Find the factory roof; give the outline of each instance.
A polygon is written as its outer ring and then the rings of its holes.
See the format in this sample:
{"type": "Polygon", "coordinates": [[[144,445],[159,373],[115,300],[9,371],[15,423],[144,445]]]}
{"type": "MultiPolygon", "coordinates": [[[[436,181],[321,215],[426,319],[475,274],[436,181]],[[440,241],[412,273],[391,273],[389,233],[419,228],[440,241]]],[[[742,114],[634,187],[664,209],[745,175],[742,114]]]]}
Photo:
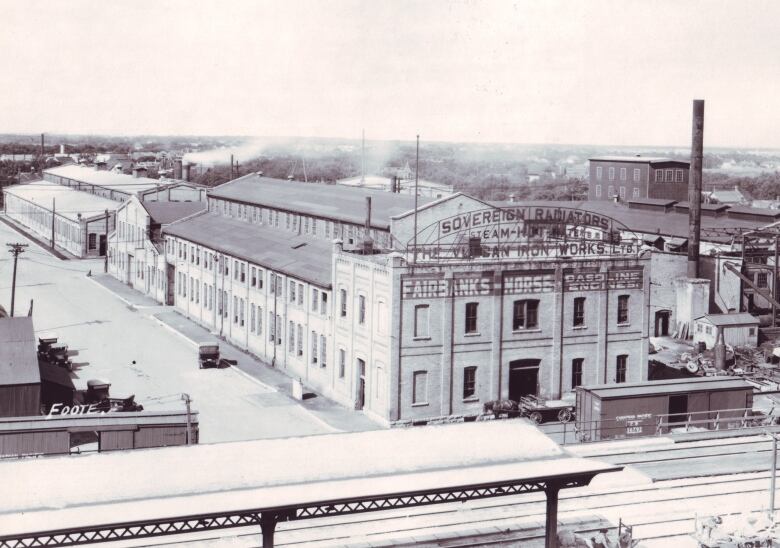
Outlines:
{"type": "Polygon", "coordinates": [[[19,385],[40,383],[40,376],[36,351],[36,343],[33,325],[31,316],[0,318],[0,385],[19,385]]]}
{"type": "Polygon", "coordinates": [[[748,313],[728,313],[726,314],[708,314],[695,318],[695,320],[704,320],[716,326],[722,327],[733,326],[739,326],[758,325],[760,320],[748,313]]]}
{"type": "MultiPolygon", "coordinates": [[[[209,194],[213,197],[227,199],[249,204],[274,208],[339,221],[364,225],[366,212],[366,197],[372,197],[372,208],[371,223],[372,227],[387,230],[390,226],[391,217],[414,209],[414,196],[339,185],[333,185],[280,180],[261,176],[253,173],[215,187],[209,194]]],[[[418,197],[418,204],[422,205],[430,201],[430,198],[418,197]]]]}
{"type": "Polygon", "coordinates": [[[616,155],[614,156],[605,156],[593,157],[588,160],[593,161],[623,162],[636,163],[667,163],[671,162],[689,165],[687,161],[678,160],[667,157],[635,156],[620,156],[616,155]]]}
{"type": "Polygon", "coordinates": [[[159,187],[167,183],[158,180],[145,177],[137,177],[111,171],[98,171],[91,167],[76,165],[68,165],[44,170],[44,174],[49,174],[73,180],[127,194],[135,194],[159,187]]]}
{"type": "Polygon", "coordinates": [[[702,391],[712,391],[742,389],[751,389],[751,385],[742,378],[734,377],[712,376],[714,377],[698,377],[629,383],[596,385],[578,388],[604,399],[683,393],[702,391]]]}
{"type": "Polygon", "coordinates": [[[30,183],[2,188],[4,192],[18,197],[50,211],[54,200],[56,215],[78,222],[80,213],[82,219],[88,219],[103,216],[106,209],[113,213],[122,203],[46,181],[39,181],[30,183]]]}
{"type": "MultiPolygon", "coordinates": [[[[638,209],[632,209],[623,204],[606,201],[563,202],[559,201],[524,201],[522,202],[490,202],[494,205],[501,207],[510,207],[534,205],[564,207],[574,208],[601,214],[616,220],[624,225],[630,230],[637,232],[684,238],[689,236],[689,214],[674,210],[666,211],[653,211],[638,209]]],[[[741,218],[717,217],[701,216],[701,223],[702,229],[714,228],[753,229],[765,226],[769,221],[759,221],[741,218]]],[[[723,238],[713,238],[703,234],[702,241],[722,241],[723,238]]]]}
{"type": "Polygon", "coordinates": [[[152,202],[146,201],[140,202],[149,214],[153,222],[163,225],[169,224],[184,218],[188,217],[206,209],[206,202],[171,202],[167,201],[159,202],[152,202]]]}
{"type": "Polygon", "coordinates": [[[331,268],[332,244],[326,241],[298,236],[281,230],[255,225],[242,221],[207,212],[173,223],[163,229],[164,234],[178,237],[234,257],[249,261],[254,264],[327,288],[331,285],[332,275],[331,268]]]}

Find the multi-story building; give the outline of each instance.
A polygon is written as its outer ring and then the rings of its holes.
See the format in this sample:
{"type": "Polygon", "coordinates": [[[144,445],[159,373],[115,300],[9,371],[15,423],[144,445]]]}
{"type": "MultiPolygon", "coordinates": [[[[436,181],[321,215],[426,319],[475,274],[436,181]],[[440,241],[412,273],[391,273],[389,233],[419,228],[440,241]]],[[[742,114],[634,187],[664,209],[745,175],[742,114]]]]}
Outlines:
{"type": "Polygon", "coordinates": [[[142,202],[138,196],[133,196],[118,207],[116,211],[116,229],[109,234],[109,273],[121,281],[165,304],[173,305],[174,285],[172,280],[168,280],[167,276],[169,271],[165,258],[161,230],[171,223],[205,210],[206,202],[146,201],[142,202]]]}
{"type": "Polygon", "coordinates": [[[327,185],[311,185],[247,176],[217,188],[209,196],[208,211],[165,227],[166,256],[175,284],[174,302],[177,310],[330,397],[386,423],[429,420],[448,415],[477,415],[486,400],[533,394],[556,399],[581,384],[646,380],[651,260],[639,254],[639,245],[614,240],[616,225],[607,215],[557,206],[496,206],[459,194],[420,206],[415,219],[410,197],[327,185]],[[377,214],[365,219],[363,201],[370,195],[377,214]]]}
{"type": "Polygon", "coordinates": [[[625,201],[633,199],[655,198],[682,201],[687,200],[688,192],[689,162],[680,161],[661,157],[646,157],[638,156],[607,156],[590,158],[588,201],[614,200],[625,201]]]}

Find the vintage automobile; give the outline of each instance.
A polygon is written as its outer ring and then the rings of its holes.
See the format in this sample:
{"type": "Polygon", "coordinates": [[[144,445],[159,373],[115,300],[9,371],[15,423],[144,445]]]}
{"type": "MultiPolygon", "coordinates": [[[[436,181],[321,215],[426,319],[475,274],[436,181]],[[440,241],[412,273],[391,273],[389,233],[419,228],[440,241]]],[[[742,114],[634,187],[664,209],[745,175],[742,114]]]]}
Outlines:
{"type": "Polygon", "coordinates": [[[218,343],[200,343],[198,349],[199,368],[218,367],[220,366],[220,349],[218,343]]]}

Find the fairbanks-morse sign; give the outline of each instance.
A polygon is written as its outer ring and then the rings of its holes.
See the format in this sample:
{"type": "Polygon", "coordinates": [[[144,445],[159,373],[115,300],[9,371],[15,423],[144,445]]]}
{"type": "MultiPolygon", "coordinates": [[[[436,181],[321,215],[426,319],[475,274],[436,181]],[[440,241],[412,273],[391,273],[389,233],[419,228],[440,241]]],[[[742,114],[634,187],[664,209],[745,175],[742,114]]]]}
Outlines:
{"type": "Polygon", "coordinates": [[[544,206],[528,206],[508,208],[492,208],[468,212],[439,220],[419,231],[417,237],[408,247],[418,261],[454,260],[489,258],[542,259],[546,258],[617,255],[632,255],[639,251],[638,245],[632,241],[621,241],[620,234],[627,229],[609,217],[591,212],[572,208],[544,206]]]}
{"type": "MultiPolygon", "coordinates": [[[[543,272],[510,273],[497,280],[492,273],[482,273],[446,278],[438,276],[410,276],[402,278],[402,298],[407,299],[422,299],[456,297],[471,297],[501,295],[513,295],[550,293],[555,290],[555,273],[551,271],[543,272]]],[[[639,289],[643,287],[643,270],[639,268],[600,272],[589,272],[564,270],[562,278],[563,291],[570,292],[639,289]]]]}

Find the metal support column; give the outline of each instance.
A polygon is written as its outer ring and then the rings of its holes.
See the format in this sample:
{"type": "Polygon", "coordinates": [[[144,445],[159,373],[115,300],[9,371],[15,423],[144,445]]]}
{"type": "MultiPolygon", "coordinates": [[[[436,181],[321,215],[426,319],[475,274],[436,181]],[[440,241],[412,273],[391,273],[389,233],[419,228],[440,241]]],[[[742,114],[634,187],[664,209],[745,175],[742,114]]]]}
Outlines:
{"type": "Polygon", "coordinates": [[[545,548],[557,548],[557,523],[558,501],[558,497],[560,486],[554,483],[548,483],[545,488],[546,500],[546,514],[545,537],[545,548]]]}
{"type": "Polygon", "coordinates": [[[277,516],[275,513],[263,512],[260,519],[262,534],[262,548],[274,548],[274,535],[277,522],[277,516]]]}

